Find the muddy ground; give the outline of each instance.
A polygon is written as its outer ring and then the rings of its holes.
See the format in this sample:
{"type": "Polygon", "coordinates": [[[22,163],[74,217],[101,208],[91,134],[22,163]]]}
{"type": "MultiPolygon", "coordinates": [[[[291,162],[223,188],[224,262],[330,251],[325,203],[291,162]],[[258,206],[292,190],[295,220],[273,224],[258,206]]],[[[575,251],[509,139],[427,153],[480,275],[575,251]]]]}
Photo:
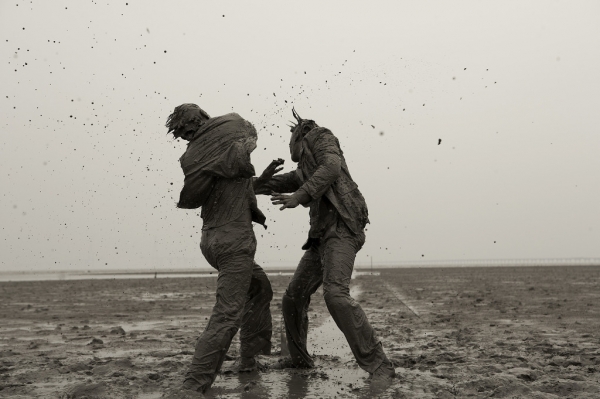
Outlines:
{"type": "MultiPolygon", "coordinates": [[[[314,370],[268,371],[243,374],[221,373],[207,398],[344,398],[380,396],[392,398],[600,398],[600,268],[587,267],[514,268],[384,269],[379,276],[360,276],[352,281],[352,291],[362,305],[383,343],[385,350],[397,366],[398,379],[384,392],[372,393],[366,380],[367,374],[358,368],[328,314],[319,290],[312,303],[310,341],[318,363],[314,370]]],[[[181,383],[183,374],[190,361],[196,337],[206,323],[214,300],[215,278],[161,278],[132,280],[90,280],[0,283],[0,397],[25,398],[159,398],[165,390],[181,383]]],[[[276,296],[272,304],[274,323],[274,348],[280,348],[280,299],[290,276],[270,276],[276,296]]],[[[228,354],[234,359],[240,346],[236,338],[228,354]]],[[[278,359],[275,355],[261,359],[267,363],[278,359]]],[[[234,362],[227,361],[224,371],[234,362]]]]}

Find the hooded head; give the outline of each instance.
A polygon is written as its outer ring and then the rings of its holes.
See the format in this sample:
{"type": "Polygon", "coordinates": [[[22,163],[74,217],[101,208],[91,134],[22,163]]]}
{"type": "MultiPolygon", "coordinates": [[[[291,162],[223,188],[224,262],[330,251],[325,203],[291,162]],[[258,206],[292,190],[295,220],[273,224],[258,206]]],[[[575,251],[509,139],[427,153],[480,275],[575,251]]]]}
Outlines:
{"type": "Polygon", "coordinates": [[[290,130],[292,134],[291,137],[289,147],[290,145],[290,150],[292,161],[299,162],[300,158],[302,154],[302,141],[306,134],[318,126],[315,121],[306,119],[302,119],[295,110],[294,107],[292,110],[294,118],[297,120],[296,124],[292,125],[290,130]]]}
{"type": "Polygon", "coordinates": [[[205,111],[201,109],[198,105],[190,103],[186,103],[176,107],[171,115],[170,114],[165,125],[168,129],[168,133],[166,134],[172,133],[175,138],[179,138],[180,137],[186,140],[190,140],[199,127],[203,125],[210,117],[205,111]]]}

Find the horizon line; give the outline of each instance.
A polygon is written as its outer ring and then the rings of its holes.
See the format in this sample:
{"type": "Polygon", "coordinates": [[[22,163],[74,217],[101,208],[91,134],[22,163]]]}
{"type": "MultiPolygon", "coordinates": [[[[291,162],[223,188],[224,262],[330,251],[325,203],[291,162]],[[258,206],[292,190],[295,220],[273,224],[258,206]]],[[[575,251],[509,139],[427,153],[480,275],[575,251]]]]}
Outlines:
{"type": "MultiPolygon", "coordinates": [[[[600,258],[515,258],[511,259],[470,259],[436,260],[389,261],[373,263],[357,262],[354,267],[361,270],[366,269],[410,268],[431,267],[487,267],[552,266],[600,266],[600,258]]],[[[132,268],[83,268],[47,270],[41,269],[26,270],[22,268],[14,270],[0,270],[0,274],[13,273],[48,273],[52,274],[59,273],[104,274],[125,274],[165,272],[172,273],[209,272],[217,272],[214,268],[207,266],[185,267],[162,266],[150,268],[146,267],[132,268]]],[[[297,268],[297,264],[271,265],[267,263],[263,268],[270,270],[288,270],[297,268]]]]}

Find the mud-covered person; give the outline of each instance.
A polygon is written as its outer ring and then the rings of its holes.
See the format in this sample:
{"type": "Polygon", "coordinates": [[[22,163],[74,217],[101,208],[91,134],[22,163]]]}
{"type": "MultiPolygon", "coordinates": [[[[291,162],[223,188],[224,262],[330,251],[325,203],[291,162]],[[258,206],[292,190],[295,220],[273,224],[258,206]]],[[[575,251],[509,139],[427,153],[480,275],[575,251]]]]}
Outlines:
{"type": "MultiPolygon", "coordinates": [[[[200,248],[208,263],[218,271],[216,302],[206,328],[197,341],[192,362],[187,372],[183,385],[165,394],[165,397],[198,397],[211,386],[222,365],[232,340],[240,327],[240,358],[236,361],[240,371],[251,371],[258,367],[255,355],[271,353],[272,324],[270,310],[272,295],[271,285],[264,271],[254,261],[256,242],[252,222],[265,226],[265,215],[258,209],[252,183],[255,172],[249,156],[256,147],[257,134],[253,125],[235,113],[212,118],[196,104],[181,104],[168,118],[166,126],[173,136],[188,141],[187,149],[179,161],[186,177],[177,207],[187,209],[201,208],[203,223],[200,248]]],[[[263,180],[272,176],[262,176],[263,180]]]]}
{"type": "MultiPolygon", "coordinates": [[[[396,375],[393,365],[387,358],[381,344],[360,305],[350,296],[349,287],[356,254],[362,247],[365,241],[364,228],[369,221],[366,202],[351,176],[338,140],[330,130],[319,126],[312,120],[302,119],[293,109],[293,114],[297,122],[291,129],[292,134],[290,144],[291,159],[298,164],[295,171],[273,176],[270,180],[256,179],[254,183],[256,194],[271,194],[272,204],[281,205],[282,210],[302,205],[310,208],[310,227],[308,240],[302,247],[305,251],[283,298],[282,305],[290,358],[281,359],[272,368],[311,368],[314,363],[307,351],[308,316],[307,312],[312,294],[322,285],[326,305],[337,325],[344,334],[359,366],[371,374],[371,385],[388,386],[396,375]]],[[[265,172],[276,172],[272,164],[265,172]]]]}

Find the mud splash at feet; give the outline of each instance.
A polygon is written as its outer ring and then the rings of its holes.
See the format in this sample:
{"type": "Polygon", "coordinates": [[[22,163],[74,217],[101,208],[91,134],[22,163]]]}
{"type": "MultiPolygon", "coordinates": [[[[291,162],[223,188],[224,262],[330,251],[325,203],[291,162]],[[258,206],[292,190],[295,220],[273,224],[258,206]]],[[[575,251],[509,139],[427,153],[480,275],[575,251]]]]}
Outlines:
{"type": "MultiPolygon", "coordinates": [[[[264,372],[243,373],[238,375],[230,374],[217,378],[211,390],[207,393],[207,397],[214,398],[240,397],[249,399],[260,398],[310,398],[333,397],[343,398],[348,397],[370,397],[369,387],[367,382],[368,374],[357,365],[344,336],[330,316],[319,327],[309,329],[308,344],[309,352],[313,353],[315,361],[315,368],[306,370],[301,369],[271,370],[264,372]]],[[[353,286],[350,292],[353,298],[357,299],[361,292],[359,287],[353,286]]],[[[273,357],[263,357],[263,361],[274,361],[273,357]]]]}

